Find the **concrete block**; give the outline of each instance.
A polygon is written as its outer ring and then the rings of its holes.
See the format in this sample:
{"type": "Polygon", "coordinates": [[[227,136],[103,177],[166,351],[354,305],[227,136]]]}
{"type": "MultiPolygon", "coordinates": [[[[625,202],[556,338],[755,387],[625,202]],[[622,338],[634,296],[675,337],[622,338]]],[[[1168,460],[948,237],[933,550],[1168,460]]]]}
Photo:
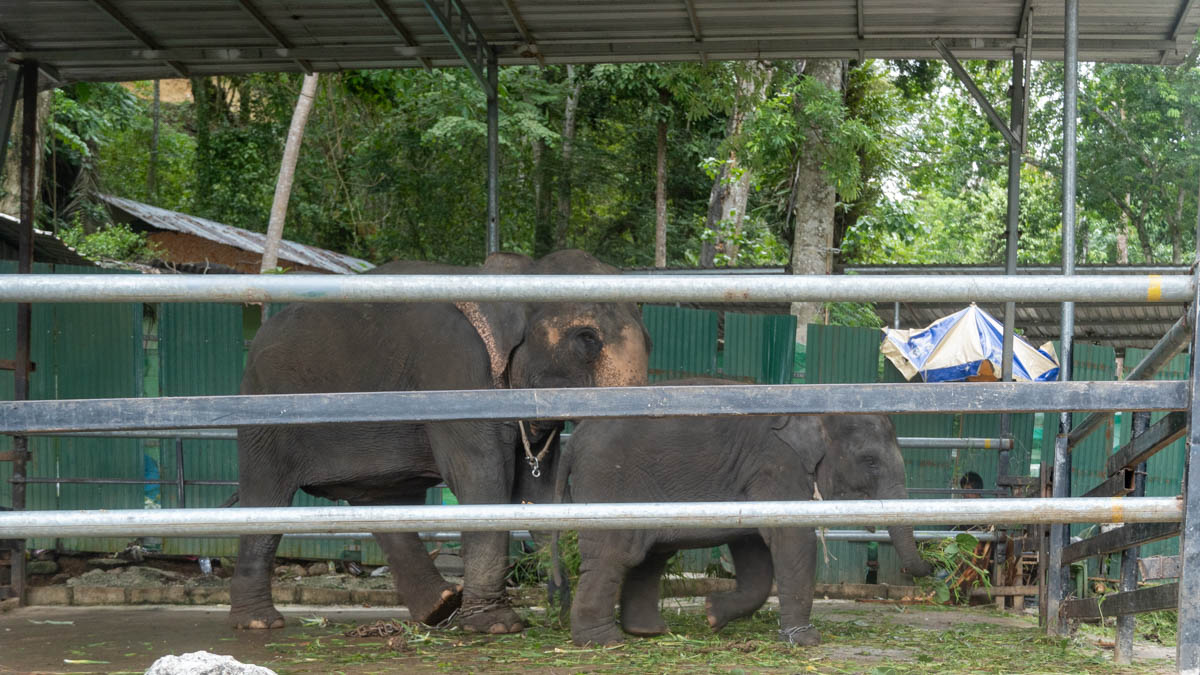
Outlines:
{"type": "Polygon", "coordinates": [[[175,585],[162,586],[133,587],[129,589],[129,604],[188,604],[188,597],[186,587],[175,585]]]}
{"type": "Polygon", "coordinates": [[[299,593],[297,586],[293,584],[272,584],[272,601],[276,604],[297,604],[299,593]]]}
{"type": "Polygon", "coordinates": [[[65,606],[72,604],[72,588],[62,585],[51,585],[53,586],[29,587],[26,591],[28,604],[32,606],[45,605],[65,606]]]}
{"type": "Polygon", "coordinates": [[[343,589],[335,589],[300,587],[300,600],[302,604],[323,605],[347,605],[351,603],[350,591],[343,589]]]}
{"type": "Polygon", "coordinates": [[[392,590],[375,589],[361,589],[351,591],[351,602],[355,604],[368,605],[372,607],[381,607],[400,606],[398,595],[392,590]]]}
{"type": "Polygon", "coordinates": [[[73,604],[79,606],[116,605],[126,604],[126,589],[118,587],[77,586],[73,590],[73,604]]]}
{"type": "Polygon", "coordinates": [[[193,587],[189,592],[188,595],[192,604],[209,605],[213,605],[230,604],[230,594],[228,588],[220,587],[201,587],[193,587]]]}

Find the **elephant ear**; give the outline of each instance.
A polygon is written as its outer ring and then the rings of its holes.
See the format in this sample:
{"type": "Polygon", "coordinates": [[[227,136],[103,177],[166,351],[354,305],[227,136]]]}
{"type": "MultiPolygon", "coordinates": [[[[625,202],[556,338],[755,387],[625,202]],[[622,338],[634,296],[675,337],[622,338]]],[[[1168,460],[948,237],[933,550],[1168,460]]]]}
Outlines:
{"type": "Polygon", "coordinates": [[[818,417],[809,415],[789,415],[775,418],[771,427],[774,434],[800,456],[806,472],[815,478],[818,466],[825,457],[828,441],[824,428],[818,417]]]}
{"type": "MultiPolygon", "coordinates": [[[[523,340],[526,332],[528,307],[527,303],[511,302],[471,302],[465,301],[454,304],[472,325],[483,342],[488,352],[490,373],[494,388],[506,388],[508,380],[507,369],[512,352],[523,340]]],[[[510,253],[492,253],[481,269],[480,274],[526,274],[532,268],[532,260],[526,256],[510,253]]]]}

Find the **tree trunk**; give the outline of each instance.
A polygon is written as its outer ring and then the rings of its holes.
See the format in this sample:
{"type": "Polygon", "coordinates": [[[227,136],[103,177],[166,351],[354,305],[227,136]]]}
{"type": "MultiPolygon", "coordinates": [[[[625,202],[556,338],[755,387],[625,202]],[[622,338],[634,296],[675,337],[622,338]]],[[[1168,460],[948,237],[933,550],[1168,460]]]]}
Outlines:
{"type": "MultiPolygon", "coordinates": [[[[715,232],[715,236],[702,245],[700,263],[702,267],[713,267],[717,252],[724,253],[728,258],[728,264],[734,264],[737,254],[737,244],[725,240],[722,225],[732,225],[732,232],[741,234],[751,178],[750,172],[740,165],[740,160],[735,151],[731,150],[716,177],[710,195],[709,209],[706,219],[706,228],[715,232]]],[[[766,68],[758,64],[750,64],[745,71],[738,74],[737,93],[733,110],[727,124],[726,140],[734,139],[741,134],[748,112],[756,108],[765,94],[769,74],[766,68]]]]}
{"type": "MultiPolygon", "coordinates": [[[[1123,207],[1121,210],[1121,223],[1117,231],[1116,241],[1117,253],[1117,264],[1127,265],[1129,262],[1128,249],[1129,217],[1128,213],[1123,207]]],[[[1128,195],[1124,198],[1128,201],[1128,195]]]]}
{"type": "Polygon", "coordinates": [[[287,137],[271,210],[261,267],[261,272],[266,273],[276,269],[280,242],[300,148],[306,124],[315,98],[318,76],[315,72],[305,76],[300,94],[297,101],[287,137]]]}
{"type": "Polygon", "coordinates": [[[568,229],[571,215],[571,183],[573,144],[576,124],[576,115],[582,84],[582,78],[576,78],[575,66],[567,65],[567,74],[570,90],[565,104],[562,140],[562,163],[559,179],[559,191],[557,197],[557,207],[558,217],[555,241],[555,249],[566,249],[568,229]]]}
{"type": "Polygon", "coordinates": [[[1185,199],[1185,191],[1181,186],[1177,192],[1177,200],[1176,209],[1173,220],[1170,221],[1170,226],[1172,241],[1172,264],[1177,265],[1181,265],[1182,255],[1182,230],[1181,225],[1183,214],[1185,199]]]}
{"type": "Polygon", "coordinates": [[[549,184],[550,171],[548,166],[547,145],[543,139],[538,138],[533,141],[532,151],[534,167],[533,172],[534,220],[534,257],[539,258],[553,251],[555,244],[555,227],[551,217],[549,196],[551,191],[549,184]]]}
{"type": "MultiPolygon", "coordinates": [[[[797,187],[794,211],[795,231],[789,268],[790,274],[827,274],[831,271],[836,199],[835,189],[822,169],[819,149],[821,142],[816,131],[809,130],[800,153],[797,169],[797,187]]],[[[843,64],[840,60],[811,59],[803,67],[803,73],[835,91],[842,91],[842,74],[843,64]]],[[[807,333],[805,325],[817,322],[823,313],[823,303],[819,302],[791,303],[791,313],[797,316],[797,342],[805,342],[807,333]]],[[[797,106],[803,106],[805,101],[797,101],[797,106]]]]}
{"type": "Polygon", "coordinates": [[[657,128],[656,196],[655,259],[655,267],[662,268],[666,267],[666,174],[667,130],[666,108],[670,101],[669,92],[664,89],[660,89],[660,107],[657,128]]]}
{"type": "MultiPolygon", "coordinates": [[[[6,156],[3,172],[3,193],[0,197],[0,212],[17,218],[20,213],[20,175],[21,155],[20,148],[23,113],[23,107],[19,97],[13,119],[13,125],[10,141],[11,147],[6,156]]],[[[49,114],[52,91],[45,91],[38,94],[37,100],[36,147],[41,149],[45,136],[45,127],[49,114]]],[[[34,188],[35,200],[41,194],[42,176],[44,169],[44,157],[40,150],[34,153],[35,158],[34,177],[34,188]]],[[[11,71],[8,77],[15,77],[15,71],[11,71]]]]}
{"type": "Polygon", "coordinates": [[[150,154],[147,175],[147,190],[148,198],[151,204],[157,204],[157,170],[159,147],[160,113],[161,97],[160,80],[156,79],[153,84],[152,121],[152,131],[150,145],[150,154]]]}

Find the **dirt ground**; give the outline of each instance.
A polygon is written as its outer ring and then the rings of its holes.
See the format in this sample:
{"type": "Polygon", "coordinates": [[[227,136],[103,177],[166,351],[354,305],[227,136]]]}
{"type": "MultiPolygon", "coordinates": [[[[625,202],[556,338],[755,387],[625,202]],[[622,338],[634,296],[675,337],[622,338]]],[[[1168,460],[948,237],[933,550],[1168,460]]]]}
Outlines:
{"type": "Polygon", "coordinates": [[[961,670],[931,654],[939,643],[953,650],[980,638],[1010,645],[1042,641],[1032,616],[1006,615],[987,609],[922,607],[837,600],[817,600],[813,616],[824,637],[820,647],[788,650],[773,639],[771,609],[760,613],[763,619],[731,634],[729,627],[716,639],[704,629],[699,600],[668,600],[663,605],[672,634],[647,640],[632,639],[625,648],[592,650],[575,648],[562,628],[532,628],[521,636],[469,636],[457,631],[416,630],[408,635],[409,644],[403,649],[390,648],[382,638],[345,638],[346,629],[392,619],[407,619],[406,610],[394,608],[314,607],[292,606],[283,609],[289,626],[275,631],[235,631],[225,626],[227,607],[164,606],[134,607],[30,607],[0,615],[0,673],[141,673],[159,656],[203,650],[268,667],[280,673],[409,673],[470,672],[538,674],[588,672],[834,672],[838,673],[977,672],[1007,672],[1173,672],[1174,648],[1138,643],[1134,669],[1115,669],[1101,633],[1035,645],[1047,659],[1038,665],[1015,656],[1011,661],[961,661],[961,670]],[[1060,659],[1046,650],[1063,652],[1060,659]]]}

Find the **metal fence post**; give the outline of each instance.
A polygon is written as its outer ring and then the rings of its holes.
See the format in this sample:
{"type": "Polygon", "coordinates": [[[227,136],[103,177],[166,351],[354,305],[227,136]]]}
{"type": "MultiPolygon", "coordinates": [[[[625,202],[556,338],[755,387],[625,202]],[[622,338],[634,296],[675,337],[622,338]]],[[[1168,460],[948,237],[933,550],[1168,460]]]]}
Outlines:
{"type": "MultiPolygon", "coordinates": [[[[1189,536],[1189,531],[1200,527],[1200,425],[1196,424],[1200,417],[1200,369],[1197,357],[1200,352],[1200,330],[1194,330],[1191,349],[1191,388],[1187,453],[1183,491],[1184,511],[1181,529],[1180,554],[1181,569],[1178,589],[1177,668],[1180,673],[1200,674],[1200,536],[1189,536]]],[[[1190,309],[1193,319],[1200,318],[1200,293],[1190,309]]],[[[1197,278],[1200,278],[1200,268],[1197,268],[1197,278]]],[[[1200,240],[1196,245],[1200,250],[1200,240]]]]}
{"type": "MultiPolygon", "coordinates": [[[[1134,633],[1136,622],[1136,615],[1130,614],[1117,617],[1117,623],[1114,656],[1114,662],[1118,664],[1128,664],[1132,663],[1134,633]]],[[[1121,551],[1120,592],[1137,591],[1139,547],[1131,547],[1121,551]]],[[[1131,430],[1131,440],[1141,436],[1150,426],[1150,412],[1134,412],[1131,430]]],[[[1146,462],[1141,462],[1136,469],[1134,488],[1131,497],[1144,497],[1146,480],[1146,462]]]]}
{"type": "Polygon", "coordinates": [[[487,58],[487,79],[490,87],[487,96],[487,254],[500,251],[500,244],[498,214],[498,152],[498,62],[495,48],[489,48],[487,58]]]}
{"type": "MultiPolygon", "coordinates": [[[[1078,0],[1066,0],[1065,7],[1064,99],[1063,128],[1062,263],[1064,278],[1074,274],[1076,204],[1076,124],[1078,77],[1078,0]]],[[[1069,582],[1070,569],[1063,570],[1062,552],[1070,533],[1069,525],[1057,524],[1050,527],[1047,561],[1046,627],[1049,634],[1061,634],[1064,628],[1059,613],[1069,582]]],[[[1072,422],[1071,412],[1064,412],[1060,414],[1059,431],[1055,444],[1053,479],[1053,497],[1069,497],[1071,490],[1071,459],[1068,443],[1072,422]]],[[[1072,365],[1072,345],[1074,324],[1074,302],[1063,302],[1062,308],[1060,363],[1060,381],[1070,381],[1072,365]]]]}

